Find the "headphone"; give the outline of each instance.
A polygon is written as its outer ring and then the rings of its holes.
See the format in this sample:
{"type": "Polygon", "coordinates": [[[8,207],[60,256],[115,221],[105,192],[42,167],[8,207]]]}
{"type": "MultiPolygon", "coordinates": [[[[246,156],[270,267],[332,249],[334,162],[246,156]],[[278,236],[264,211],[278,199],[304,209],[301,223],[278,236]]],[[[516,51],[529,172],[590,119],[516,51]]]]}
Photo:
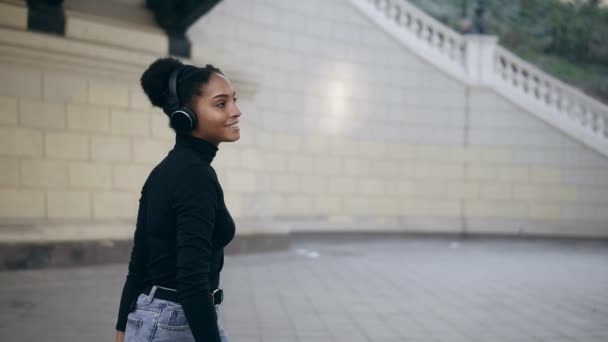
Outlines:
{"type": "Polygon", "coordinates": [[[163,110],[169,117],[171,127],[178,133],[189,133],[197,126],[197,118],[194,112],[187,107],[180,104],[177,92],[177,85],[179,80],[180,74],[196,71],[196,67],[188,65],[183,65],[173,71],[172,72],[169,78],[169,91],[165,100],[165,105],[163,110]]]}

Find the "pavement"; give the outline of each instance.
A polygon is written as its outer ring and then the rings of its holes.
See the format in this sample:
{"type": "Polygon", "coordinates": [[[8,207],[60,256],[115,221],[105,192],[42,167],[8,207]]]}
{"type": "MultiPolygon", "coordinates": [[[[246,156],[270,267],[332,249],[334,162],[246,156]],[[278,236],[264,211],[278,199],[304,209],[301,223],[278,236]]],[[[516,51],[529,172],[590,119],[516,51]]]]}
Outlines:
{"type": "MultiPolygon", "coordinates": [[[[287,250],[260,253],[227,255],[221,281],[226,297],[220,308],[220,316],[231,342],[354,342],[364,341],[385,342],[409,341],[426,342],[478,342],[575,341],[608,342],[608,241],[494,239],[390,238],[343,239],[333,237],[325,239],[303,239],[292,243],[287,250]]],[[[117,307],[127,264],[110,265],[0,272],[0,341],[112,341],[117,307]]]]}

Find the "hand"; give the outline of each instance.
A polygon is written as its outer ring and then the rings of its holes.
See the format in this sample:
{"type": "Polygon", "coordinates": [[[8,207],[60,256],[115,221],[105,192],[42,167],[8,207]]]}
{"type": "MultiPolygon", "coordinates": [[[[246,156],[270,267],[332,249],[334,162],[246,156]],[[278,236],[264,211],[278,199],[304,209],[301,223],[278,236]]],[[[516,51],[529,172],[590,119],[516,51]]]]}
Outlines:
{"type": "Polygon", "coordinates": [[[116,342],[124,342],[124,332],[120,331],[117,330],[116,333],[116,342]]]}

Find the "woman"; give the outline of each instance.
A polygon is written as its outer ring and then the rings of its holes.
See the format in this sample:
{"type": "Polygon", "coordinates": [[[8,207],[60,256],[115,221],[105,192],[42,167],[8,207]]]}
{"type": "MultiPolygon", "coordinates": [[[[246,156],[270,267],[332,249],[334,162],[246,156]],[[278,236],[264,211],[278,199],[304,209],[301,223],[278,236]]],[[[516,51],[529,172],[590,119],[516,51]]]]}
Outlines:
{"type": "Polygon", "coordinates": [[[151,172],[142,189],[132,252],[118,313],[116,341],[176,341],[227,342],[228,338],[223,330],[219,317],[219,306],[223,293],[219,287],[219,276],[224,260],[223,249],[235,236],[235,225],[225,205],[223,192],[211,163],[221,142],[232,142],[240,139],[239,124],[240,112],[237,105],[234,88],[220,70],[209,64],[202,68],[183,64],[176,59],[164,58],[153,62],[141,77],[141,84],[152,104],[163,109],[176,133],[176,145],[151,172]]]}

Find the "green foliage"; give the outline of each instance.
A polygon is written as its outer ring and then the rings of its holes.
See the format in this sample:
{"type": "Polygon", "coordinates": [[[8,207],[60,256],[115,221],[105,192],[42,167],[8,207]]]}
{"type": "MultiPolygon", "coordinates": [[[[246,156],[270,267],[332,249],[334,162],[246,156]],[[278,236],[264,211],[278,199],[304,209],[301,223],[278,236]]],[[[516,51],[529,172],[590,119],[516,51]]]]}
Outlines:
{"type": "MultiPolygon", "coordinates": [[[[486,11],[484,17],[487,33],[499,36],[500,44],[520,55],[544,70],[596,97],[608,104],[608,7],[600,7],[600,0],[572,0],[568,1],[552,0],[483,0],[486,11]]],[[[409,1],[444,23],[458,30],[464,0],[409,0],[409,1]]],[[[468,18],[473,17],[474,0],[468,0],[468,18]]]]}

